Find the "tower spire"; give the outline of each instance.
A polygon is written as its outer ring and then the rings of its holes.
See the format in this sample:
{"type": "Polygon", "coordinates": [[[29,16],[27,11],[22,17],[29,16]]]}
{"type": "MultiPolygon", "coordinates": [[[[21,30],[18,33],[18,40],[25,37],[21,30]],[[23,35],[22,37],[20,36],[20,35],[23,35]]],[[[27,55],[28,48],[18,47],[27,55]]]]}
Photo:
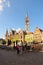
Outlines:
{"type": "Polygon", "coordinates": [[[28,32],[28,27],[29,23],[28,12],[26,15],[25,24],[26,32],[28,32]]]}

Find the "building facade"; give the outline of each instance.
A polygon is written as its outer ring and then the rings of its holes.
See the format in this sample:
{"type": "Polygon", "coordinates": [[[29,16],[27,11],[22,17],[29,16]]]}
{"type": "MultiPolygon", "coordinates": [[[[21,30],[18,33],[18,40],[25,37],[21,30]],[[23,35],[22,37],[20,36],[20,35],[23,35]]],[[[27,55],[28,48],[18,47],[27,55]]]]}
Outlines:
{"type": "Polygon", "coordinates": [[[5,39],[7,41],[9,39],[14,42],[15,41],[21,41],[22,40],[24,44],[25,40],[27,42],[33,42],[37,43],[37,42],[39,43],[43,42],[43,30],[42,30],[37,27],[35,28],[34,32],[30,32],[29,29],[29,20],[28,15],[27,13],[25,20],[25,30],[24,31],[20,29],[18,32],[15,30],[11,30],[9,34],[7,29],[7,32],[6,30],[5,39]]]}
{"type": "Polygon", "coordinates": [[[35,42],[38,43],[36,42],[41,43],[42,41],[42,30],[37,27],[36,27],[34,31],[34,42],[35,42]]]}

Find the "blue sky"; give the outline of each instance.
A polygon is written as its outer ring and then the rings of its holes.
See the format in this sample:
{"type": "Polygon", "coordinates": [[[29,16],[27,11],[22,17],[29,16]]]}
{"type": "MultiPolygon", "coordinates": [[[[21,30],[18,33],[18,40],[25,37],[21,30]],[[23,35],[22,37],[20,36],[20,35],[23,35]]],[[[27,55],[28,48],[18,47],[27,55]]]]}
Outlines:
{"type": "Polygon", "coordinates": [[[11,29],[15,29],[22,28],[20,29],[25,30],[25,20],[26,14],[28,11],[29,21],[29,25],[30,23],[29,28],[29,30],[32,32],[34,32],[34,29],[37,27],[41,28],[43,31],[43,0],[0,0],[0,38],[4,38],[6,31],[6,29],[10,30],[11,29]]]}

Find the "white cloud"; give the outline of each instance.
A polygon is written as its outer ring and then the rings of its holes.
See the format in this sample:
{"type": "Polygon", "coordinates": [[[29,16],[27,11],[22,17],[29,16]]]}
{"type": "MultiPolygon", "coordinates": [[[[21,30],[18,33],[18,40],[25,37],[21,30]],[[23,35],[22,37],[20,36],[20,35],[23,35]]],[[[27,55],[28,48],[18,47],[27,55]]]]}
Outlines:
{"type": "Polygon", "coordinates": [[[3,7],[4,6],[0,5],[0,11],[3,11],[3,7]]]}
{"type": "Polygon", "coordinates": [[[14,28],[12,28],[12,30],[17,30],[14,28]]]}
{"type": "Polygon", "coordinates": [[[23,29],[19,28],[15,30],[18,32],[22,30],[23,29]]]}
{"type": "Polygon", "coordinates": [[[8,7],[12,6],[10,4],[10,1],[8,0],[0,0],[0,11],[3,11],[6,6],[8,7]]]}
{"type": "Polygon", "coordinates": [[[0,0],[0,5],[3,1],[4,0],[0,0]]]}

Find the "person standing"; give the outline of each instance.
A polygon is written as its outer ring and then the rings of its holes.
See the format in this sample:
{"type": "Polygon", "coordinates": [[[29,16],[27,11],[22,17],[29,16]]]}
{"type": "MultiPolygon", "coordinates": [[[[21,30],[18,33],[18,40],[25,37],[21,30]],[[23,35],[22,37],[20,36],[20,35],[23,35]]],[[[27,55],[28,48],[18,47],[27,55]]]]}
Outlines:
{"type": "Polygon", "coordinates": [[[20,52],[19,45],[17,44],[16,46],[17,54],[21,53],[20,52]]]}
{"type": "Polygon", "coordinates": [[[20,48],[18,44],[18,41],[16,41],[16,50],[18,55],[20,52],[20,48]]]}

